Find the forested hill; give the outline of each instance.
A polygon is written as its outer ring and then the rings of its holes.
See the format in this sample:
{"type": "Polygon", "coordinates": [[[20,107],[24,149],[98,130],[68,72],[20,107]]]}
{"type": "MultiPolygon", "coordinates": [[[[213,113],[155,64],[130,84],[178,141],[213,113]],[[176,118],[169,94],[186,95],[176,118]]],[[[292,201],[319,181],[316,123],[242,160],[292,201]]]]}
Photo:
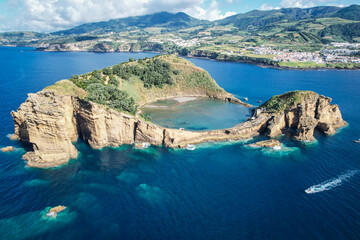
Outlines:
{"type": "Polygon", "coordinates": [[[322,6],[304,9],[300,8],[285,8],[277,10],[270,10],[266,11],[254,10],[246,13],[242,13],[231,16],[224,19],[211,22],[194,18],[182,12],[176,13],[162,12],[148,15],[114,19],[108,21],[89,23],[78,26],[71,29],[51,33],[54,35],[59,35],[82,34],[86,33],[99,34],[109,32],[119,32],[126,31],[132,28],[138,28],[159,27],[170,30],[177,30],[191,27],[202,26],[225,26],[230,24],[240,29],[247,29],[250,27],[263,27],[276,22],[290,22],[308,19],[325,18],[333,18],[337,17],[342,19],[360,21],[360,5],[351,5],[351,6],[343,8],[331,6],[322,6]]]}
{"type": "Polygon", "coordinates": [[[148,15],[131,17],[124,18],[114,19],[107,21],[97,22],[84,24],[68,30],[65,30],[52,33],[54,35],[59,35],[82,34],[86,33],[99,34],[109,32],[120,32],[128,30],[132,28],[162,27],[165,28],[177,30],[177,29],[186,28],[208,23],[209,21],[199,20],[188,15],[182,12],[176,13],[177,14],[166,12],[157,13],[148,15]]]}
{"type": "Polygon", "coordinates": [[[341,8],[337,7],[333,7],[316,7],[304,9],[298,8],[287,8],[276,10],[262,11],[258,10],[254,10],[243,14],[239,14],[228,17],[222,20],[217,21],[217,25],[223,25],[232,24],[240,29],[246,29],[250,26],[257,27],[263,27],[267,25],[272,23],[285,21],[289,22],[307,19],[325,17],[330,17],[336,14],[341,8]]]}
{"type": "Polygon", "coordinates": [[[11,46],[30,46],[49,51],[89,51],[100,52],[123,51],[151,51],[173,53],[181,53],[195,50],[226,51],[239,51],[232,48],[240,46],[258,46],[263,45],[303,51],[319,51],[323,45],[333,42],[360,42],[359,26],[360,22],[360,5],[352,5],[344,8],[329,6],[322,6],[304,9],[298,8],[288,8],[265,11],[255,10],[234,15],[221,20],[213,21],[200,20],[192,17],[183,12],[175,13],[163,12],[141,16],[113,19],[108,21],[88,23],[69,29],[46,34],[30,32],[16,32],[0,33],[0,45],[11,46]],[[224,48],[224,44],[230,44],[230,47],[224,48]],[[209,46],[207,49],[202,46],[209,46]]]}
{"type": "Polygon", "coordinates": [[[130,57],[129,61],[99,70],[95,70],[89,73],[81,75],[74,75],[69,79],[72,83],[71,85],[66,79],[46,88],[48,90],[56,91],[57,93],[76,96],[91,101],[102,104],[115,109],[135,114],[137,110],[137,106],[158,99],[165,98],[171,96],[206,96],[224,100],[231,95],[220,87],[211,77],[209,73],[184,59],[174,55],[162,55],[151,58],[145,58],[136,60],[130,57]]]}

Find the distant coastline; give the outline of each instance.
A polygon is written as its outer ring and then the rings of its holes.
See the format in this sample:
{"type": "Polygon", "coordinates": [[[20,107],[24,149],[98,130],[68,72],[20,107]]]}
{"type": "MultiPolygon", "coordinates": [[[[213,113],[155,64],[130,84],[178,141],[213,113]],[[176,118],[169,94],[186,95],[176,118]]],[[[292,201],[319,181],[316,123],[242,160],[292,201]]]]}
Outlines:
{"type": "MultiPolygon", "coordinates": [[[[303,70],[360,70],[360,64],[357,66],[349,68],[343,67],[316,67],[318,66],[312,67],[302,67],[282,66],[277,63],[279,62],[271,61],[270,63],[266,63],[262,58],[248,60],[229,58],[211,58],[211,52],[209,52],[205,55],[189,54],[185,56],[180,54],[179,56],[187,58],[195,58],[213,60],[217,61],[230,62],[249,64],[255,65],[261,67],[280,69],[303,70]]],[[[56,52],[84,52],[107,53],[121,52],[130,53],[140,53],[144,52],[162,54],[168,54],[167,52],[147,51],[93,51],[84,49],[75,51],[62,49],[57,51],[53,50],[50,51],[46,49],[34,47],[35,51],[56,52]]],[[[296,62],[290,62],[293,63],[298,63],[296,62]]],[[[302,62],[297,62],[300,64],[302,62]]]]}

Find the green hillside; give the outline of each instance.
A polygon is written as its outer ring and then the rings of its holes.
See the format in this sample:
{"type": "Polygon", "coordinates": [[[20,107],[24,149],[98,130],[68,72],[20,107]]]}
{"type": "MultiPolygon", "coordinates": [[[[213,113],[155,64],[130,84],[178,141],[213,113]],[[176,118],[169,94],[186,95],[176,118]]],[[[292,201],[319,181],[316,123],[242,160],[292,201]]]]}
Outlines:
{"type": "Polygon", "coordinates": [[[64,80],[45,89],[52,90],[64,94],[68,94],[80,97],[86,100],[96,102],[118,110],[135,114],[138,106],[158,99],[176,96],[205,96],[224,99],[229,95],[225,90],[218,86],[214,79],[204,70],[196,66],[190,62],[174,55],[162,55],[151,58],[140,59],[136,61],[132,59],[127,62],[119,64],[100,70],[94,70],[93,72],[81,75],[74,75],[69,81],[64,80]]]}
{"type": "Polygon", "coordinates": [[[82,34],[86,33],[97,34],[101,34],[109,32],[120,32],[137,28],[160,27],[166,29],[179,29],[196,26],[201,24],[205,24],[207,21],[198,20],[184,13],[180,12],[175,14],[166,12],[157,13],[148,15],[131,17],[117,19],[113,19],[108,21],[97,22],[84,24],[68,30],[65,30],[52,33],[54,35],[59,35],[82,34]]]}
{"type": "Polygon", "coordinates": [[[276,95],[261,105],[260,108],[264,108],[266,112],[272,113],[276,113],[290,110],[291,108],[296,107],[297,104],[302,102],[305,100],[303,99],[308,99],[312,96],[314,97],[318,95],[317,93],[310,91],[302,91],[296,90],[298,91],[291,91],[281,95],[276,95]]]}
{"type": "Polygon", "coordinates": [[[338,11],[338,12],[334,14],[335,17],[339,17],[344,19],[360,21],[360,6],[358,5],[351,5],[351,6],[344,8],[338,11]]]}
{"type": "Polygon", "coordinates": [[[359,5],[352,5],[344,8],[329,6],[323,6],[303,9],[299,8],[289,8],[265,11],[256,10],[234,15],[218,21],[207,21],[196,19],[184,13],[173,13],[163,12],[141,16],[123,18],[100,22],[84,24],[70,29],[47,34],[29,32],[5,33],[0,33],[0,45],[23,46],[30,46],[42,51],[80,51],[103,52],[135,52],[146,51],[172,54],[177,53],[183,56],[191,56],[204,57],[218,60],[246,62],[281,67],[293,67],[295,63],[299,63],[296,67],[307,66],[304,62],[316,67],[322,67],[357,68],[359,63],[350,59],[342,58],[334,62],[329,60],[325,63],[318,57],[304,59],[297,61],[298,57],[278,61],[276,57],[284,55],[273,51],[308,52],[322,54],[321,51],[325,48],[332,48],[331,42],[345,42],[360,43],[359,24],[359,5]],[[267,53],[258,53],[256,48],[260,47],[273,49],[267,53]]]}

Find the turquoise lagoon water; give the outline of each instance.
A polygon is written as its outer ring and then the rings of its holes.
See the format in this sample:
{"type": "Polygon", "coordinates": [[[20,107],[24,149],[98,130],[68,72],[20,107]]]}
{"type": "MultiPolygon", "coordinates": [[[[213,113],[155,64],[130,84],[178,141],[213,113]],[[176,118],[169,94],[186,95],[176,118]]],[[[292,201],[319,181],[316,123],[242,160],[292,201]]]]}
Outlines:
{"type": "Polygon", "coordinates": [[[27,92],[35,92],[58,80],[125,61],[130,57],[152,57],[152,53],[112,53],[106,54],[84,53],[57,53],[35,52],[27,48],[0,48],[0,113],[2,124],[0,131],[0,146],[14,145],[18,151],[0,154],[0,239],[360,239],[360,174],[355,174],[360,167],[360,146],[352,141],[360,137],[360,71],[304,71],[272,69],[243,64],[218,62],[199,59],[188,59],[208,71],[224,89],[240,97],[248,97],[250,103],[257,104],[257,100],[264,101],[273,95],[296,89],[312,90],[333,98],[333,102],[339,105],[345,119],[350,124],[337,134],[329,137],[316,132],[317,143],[308,145],[293,141],[285,136],[278,138],[284,143],[285,151],[255,149],[247,147],[245,141],[201,144],[193,151],[169,149],[155,146],[144,150],[137,150],[128,145],[100,150],[93,150],[83,142],[76,143],[80,157],[59,168],[47,169],[26,168],[21,156],[24,152],[20,143],[8,140],[7,134],[13,133],[13,124],[9,112],[17,108],[26,98],[27,92]],[[69,206],[66,211],[53,220],[44,217],[45,210],[59,204],[69,206]],[[306,195],[305,190],[317,184],[327,184],[321,192],[306,195]]]}
{"type": "Polygon", "coordinates": [[[151,117],[151,121],[162,126],[172,128],[183,128],[187,130],[193,130],[198,131],[205,130],[220,129],[232,127],[241,122],[246,120],[246,118],[250,117],[250,111],[244,106],[223,101],[204,98],[198,98],[186,102],[180,103],[171,99],[150,104],[142,109],[142,112],[147,116],[151,117]]]}

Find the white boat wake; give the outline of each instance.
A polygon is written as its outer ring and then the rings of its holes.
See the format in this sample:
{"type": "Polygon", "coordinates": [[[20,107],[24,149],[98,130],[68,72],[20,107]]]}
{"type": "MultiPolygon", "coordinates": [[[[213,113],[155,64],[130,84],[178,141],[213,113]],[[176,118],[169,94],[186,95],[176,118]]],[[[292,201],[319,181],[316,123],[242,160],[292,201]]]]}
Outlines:
{"type": "Polygon", "coordinates": [[[333,178],[331,179],[316,185],[314,185],[305,190],[306,193],[309,194],[316,193],[329,190],[336,187],[340,185],[356,174],[359,173],[359,170],[351,170],[346,173],[341,175],[336,178],[333,178]]]}

